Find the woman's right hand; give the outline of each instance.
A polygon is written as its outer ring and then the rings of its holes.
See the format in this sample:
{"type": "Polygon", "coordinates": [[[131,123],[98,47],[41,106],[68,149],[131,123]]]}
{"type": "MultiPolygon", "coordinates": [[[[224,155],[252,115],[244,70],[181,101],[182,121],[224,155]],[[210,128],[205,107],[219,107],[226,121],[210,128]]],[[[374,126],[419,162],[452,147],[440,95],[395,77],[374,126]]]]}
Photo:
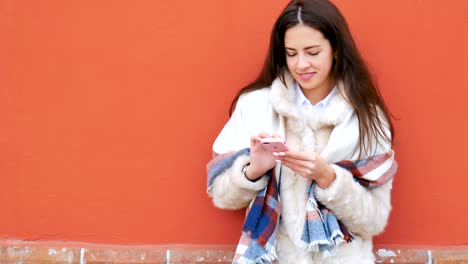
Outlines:
{"type": "Polygon", "coordinates": [[[259,178],[264,175],[267,171],[271,169],[275,166],[277,157],[273,156],[271,152],[263,148],[261,141],[262,138],[273,137],[279,137],[277,134],[273,135],[263,132],[258,135],[251,137],[250,146],[250,164],[246,168],[246,174],[247,178],[253,181],[259,178]]]}

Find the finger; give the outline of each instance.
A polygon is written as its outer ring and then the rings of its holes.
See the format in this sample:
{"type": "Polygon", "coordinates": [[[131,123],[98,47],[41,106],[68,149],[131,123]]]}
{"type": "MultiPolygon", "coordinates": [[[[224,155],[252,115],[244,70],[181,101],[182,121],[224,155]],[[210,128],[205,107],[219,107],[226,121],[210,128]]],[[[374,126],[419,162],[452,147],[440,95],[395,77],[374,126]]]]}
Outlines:
{"type": "Polygon", "coordinates": [[[254,135],[256,136],[252,136],[251,139],[251,140],[258,141],[259,141],[263,138],[259,135],[254,135]]]}
{"type": "Polygon", "coordinates": [[[265,138],[272,137],[272,135],[266,132],[260,132],[259,135],[261,138],[265,138]]]}
{"type": "Polygon", "coordinates": [[[278,157],[280,157],[285,156],[285,152],[272,152],[272,155],[278,157]]]}
{"type": "Polygon", "coordinates": [[[287,151],[289,152],[284,152],[284,155],[281,155],[282,157],[291,159],[306,161],[315,161],[317,158],[318,154],[314,153],[301,152],[295,151],[287,151]]]}
{"type": "Polygon", "coordinates": [[[271,137],[276,138],[283,138],[281,136],[275,133],[271,135],[273,136],[271,137]]]}
{"type": "Polygon", "coordinates": [[[291,158],[284,156],[278,156],[277,158],[281,160],[283,163],[283,161],[288,163],[289,164],[294,164],[294,165],[308,169],[314,169],[316,166],[315,161],[307,160],[303,160],[292,158],[291,158]]]}
{"type": "Polygon", "coordinates": [[[289,157],[286,156],[286,154],[283,156],[278,155],[277,158],[281,160],[289,163],[298,165],[299,166],[308,167],[309,165],[309,164],[313,163],[313,161],[307,160],[298,159],[289,157]]]}
{"type": "Polygon", "coordinates": [[[297,164],[286,161],[281,161],[282,164],[290,169],[295,173],[299,175],[304,177],[311,178],[312,176],[313,175],[311,170],[297,164]]]}

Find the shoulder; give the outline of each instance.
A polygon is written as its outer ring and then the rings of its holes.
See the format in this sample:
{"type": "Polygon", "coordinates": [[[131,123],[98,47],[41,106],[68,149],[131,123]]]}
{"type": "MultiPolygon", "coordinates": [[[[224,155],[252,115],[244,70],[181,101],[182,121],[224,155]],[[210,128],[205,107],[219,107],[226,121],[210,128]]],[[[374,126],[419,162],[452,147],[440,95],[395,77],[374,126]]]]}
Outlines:
{"type": "Polygon", "coordinates": [[[236,110],[238,110],[242,112],[249,112],[252,110],[257,110],[266,109],[269,107],[270,103],[270,93],[271,89],[270,87],[267,87],[256,90],[245,93],[240,96],[236,106],[236,110]]]}
{"type": "Polygon", "coordinates": [[[251,103],[256,103],[269,100],[269,96],[271,88],[269,87],[265,87],[260,89],[259,89],[242,94],[239,98],[239,102],[242,102],[246,104],[251,103]]]}
{"type": "Polygon", "coordinates": [[[238,150],[244,148],[249,147],[251,136],[258,134],[259,132],[271,130],[271,115],[268,114],[271,113],[269,105],[269,88],[263,88],[258,90],[253,91],[243,94],[240,96],[235,109],[231,117],[215,141],[212,149],[217,153],[225,153],[238,150]]]}

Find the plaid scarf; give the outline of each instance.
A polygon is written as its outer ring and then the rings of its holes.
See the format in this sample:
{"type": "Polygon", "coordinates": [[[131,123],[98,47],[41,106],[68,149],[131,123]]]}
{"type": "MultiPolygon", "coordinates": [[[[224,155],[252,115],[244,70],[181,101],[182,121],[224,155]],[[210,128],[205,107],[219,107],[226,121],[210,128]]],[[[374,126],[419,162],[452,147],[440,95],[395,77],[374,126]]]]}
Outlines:
{"type": "Polygon", "coordinates": [[[276,245],[276,235],[278,228],[280,212],[279,195],[279,190],[274,170],[271,170],[267,173],[270,178],[267,187],[260,191],[259,192],[253,202],[244,224],[241,237],[236,250],[233,263],[249,263],[250,260],[256,260],[261,259],[263,263],[269,263],[276,259],[275,247],[276,245]]]}
{"type": "MultiPolygon", "coordinates": [[[[263,189],[259,191],[247,215],[240,240],[232,263],[274,263],[276,256],[275,248],[280,216],[279,183],[274,169],[267,172],[269,179],[268,185],[263,189]]],[[[301,240],[295,243],[300,247],[315,252],[320,251],[327,257],[331,251],[336,250],[341,243],[352,241],[353,235],[347,229],[336,217],[333,212],[317,201],[314,196],[315,182],[312,182],[308,189],[306,213],[306,219],[301,240]]],[[[397,170],[397,165],[394,159],[393,152],[390,152],[355,162],[347,160],[335,163],[337,165],[351,172],[357,182],[368,188],[377,188],[392,179],[397,170]]],[[[241,151],[216,156],[208,165],[208,189],[210,191],[214,178],[233,165],[236,158],[243,155],[249,155],[249,149],[242,149],[241,151]]]]}

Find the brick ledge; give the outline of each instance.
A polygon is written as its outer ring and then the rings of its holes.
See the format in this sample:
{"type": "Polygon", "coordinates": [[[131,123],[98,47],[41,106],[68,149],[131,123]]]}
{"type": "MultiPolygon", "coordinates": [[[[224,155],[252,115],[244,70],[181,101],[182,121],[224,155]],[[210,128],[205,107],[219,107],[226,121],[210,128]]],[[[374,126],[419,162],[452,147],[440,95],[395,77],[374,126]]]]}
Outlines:
{"type": "MultiPolygon", "coordinates": [[[[150,245],[134,246],[65,242],[39,242],[17,241],[0,241],[0,263],[5,264],[22,263],[41,264],[45,263],[72,264],[102,264],[106,263],[122,264],[126,263],[145,264],[164,264],[169,263],[173,264],[204,263],[230,263],[234,253],[235,245],[150,245]]],[[[376,263],[407,263],[457,264],[468,263],[468,246],[444,247],[439,247],[427,249],[417,248],[403,248],[406,246],[391,245],[393,246],[379,246],[375,249],[376,263]]]]}

